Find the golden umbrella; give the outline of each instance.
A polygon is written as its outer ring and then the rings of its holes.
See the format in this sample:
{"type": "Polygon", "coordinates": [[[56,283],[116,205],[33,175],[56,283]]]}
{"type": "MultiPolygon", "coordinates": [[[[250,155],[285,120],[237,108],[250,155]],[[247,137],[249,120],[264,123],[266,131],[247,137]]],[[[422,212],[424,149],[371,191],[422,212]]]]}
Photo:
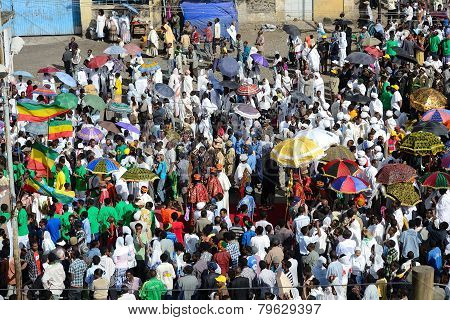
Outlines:
{"type": "Polygon", "coordinates": [[[179,132],[178,134],[174,129],[170,129],[165,132],[165,136],[168,141],[179,140],[181,139],[179,132]]]}
{"type": "Polygon", "coordinates": [[[129,169],[120,177],[124,180],[131,182],[148,181],[153,182],[160,177],[148,169],[136,167],[134,167],[129,169]]]}
{"type": "Polygon", "coordinates": [[[408,135],[401,143],[399,150],[405,152],[419,156],[424,156],[432,154],[434,155],[437,153],[445,150],[445,147],[440,138],[432,133],[428,132],[418,131],[420,132],[414,132],[408,135]]]}
{"type": "Polygon", "coordinates": [[[401,205],[406,206],[413,206],[422,201],[419,194],[412,183],[396,183],[386,186],[386,196],[394,200],[399,201],[401,205]]]}
{"type": "Polygon", "coordinates": [[[275,160],[279,165],[286,167],[294,168],[298,168],[303,165],[308,164],[324,155],[324,149],[316,144],[313,140],[305,137],[298,137],[296,138],[288,139],[281,142],[275,146],[271,152],[271,159],[275,160]]]}
{"type": "Polygon", "coordinates": [[[439,91],[432,88],[420,88],[411,93],[410,98],[410,102],[412,107],[418,110],[423,112],[427,111],[431,109],[442,109],[447,107],[447,98],[439,91]]]}

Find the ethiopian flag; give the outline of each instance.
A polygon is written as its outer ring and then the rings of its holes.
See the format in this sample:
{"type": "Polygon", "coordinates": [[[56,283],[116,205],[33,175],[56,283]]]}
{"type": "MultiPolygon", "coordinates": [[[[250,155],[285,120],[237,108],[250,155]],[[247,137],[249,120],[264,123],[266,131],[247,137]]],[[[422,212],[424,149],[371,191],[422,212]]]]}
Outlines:
{"type": "Polygon", "coordinates": [[[51,170],[54,165],[55,161],[59,155],[58,152],[52,150],[39,143],[34,143],[27,166],[27,169],[34,170],[38,176],[47,176],[51,175],[51,170]]]}
{"type": "Polygon", "coordinates": [[[72,123],[70,120],[53,120],[48,122],[48,139],[50,140],[54,140],[59,138],[68,137],[72,137],[73,132],[73,128],[72,123]]]}
{"type": "Polygon", "coordinates": [[[43,104],[37,103],[23,102],[19,101],[17,105],[18,115],[18,120],[20,121],[39,122],[43,122],[62,114],[66,113],[71,110],[61,107],[55,104],[43,104]]]}
{"type": "Polygon", "coordinates": [[[24,191],[37,193],[57,199],[60,202],[64,204],[68,204],[72,202],[75,196],[75,192],[73,191],[57,190],[49,186],[43,181],[39,181],[30,177],[26,179],[25,184],[23,188],[24,191]]]}

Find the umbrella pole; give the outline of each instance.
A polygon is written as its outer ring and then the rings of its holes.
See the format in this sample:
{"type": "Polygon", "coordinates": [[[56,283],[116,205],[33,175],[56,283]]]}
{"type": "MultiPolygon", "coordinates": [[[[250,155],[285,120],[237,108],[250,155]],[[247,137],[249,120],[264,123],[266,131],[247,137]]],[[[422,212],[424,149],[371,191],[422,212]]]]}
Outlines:
{"type": "Polygon", "coordinates": [[[285,195],[286,197],[286,206],[285,217],[285,221],[288,221],[289,209],[289,198],[291,194],[291,191],[293,183],[293,169],[290,168],[289,171],[289,180],[288,185],[286,189],[285,195]]]}

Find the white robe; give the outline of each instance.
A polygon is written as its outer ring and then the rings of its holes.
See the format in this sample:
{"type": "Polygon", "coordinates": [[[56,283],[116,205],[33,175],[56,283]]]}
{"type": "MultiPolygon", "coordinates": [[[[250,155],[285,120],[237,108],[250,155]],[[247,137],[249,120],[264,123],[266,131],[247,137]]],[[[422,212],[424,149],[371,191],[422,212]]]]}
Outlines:
{"type": "Polygon", "coordinates": [[[104,33],[104,29],[106,22],[106,16],[104,15],[102,16],[98,15],[96,21],[96,29],[97,37],[100,38],[104,38],[105,34],[104,33]]]}
{"type": "Polygon", "coordinates": [[[231,187],[231,184],[228,177],[227,176],[222,170],[218,175],[218,179],[222,187],[223,191],[223,205],[227,212],[227,213],[231,212],[229,210],[229,191],[231,187]]]}
{"type": "Polygon", "coordinates": [[[444,222],[444,221],[450,224],[450,191],[448,191],[443,195],[441,196],[436,205],[436,215],[440,222],[444,222]]]}

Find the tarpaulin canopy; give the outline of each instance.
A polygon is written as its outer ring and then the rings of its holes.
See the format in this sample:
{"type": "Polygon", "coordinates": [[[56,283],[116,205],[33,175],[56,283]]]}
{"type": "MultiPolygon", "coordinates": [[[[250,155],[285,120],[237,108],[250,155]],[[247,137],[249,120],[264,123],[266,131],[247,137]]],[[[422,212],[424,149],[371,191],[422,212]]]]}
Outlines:
{"type": "Polygon", "coordinates": [[[184,21],[189,21],[192,25],[196,26],[199,33],[203,35],[209,21],[213,23],[215,18],[219,18],[221,27],[221,37],[225,37],[228,38],[229,36],[226,30],[231,24],[235,20],[236,31],[238,28],[238,14],[234,2],[227,0],[214,0],[206,2],[205,0],[189,0],[181,3],[181,7],[183,12],[184,21]]]}

